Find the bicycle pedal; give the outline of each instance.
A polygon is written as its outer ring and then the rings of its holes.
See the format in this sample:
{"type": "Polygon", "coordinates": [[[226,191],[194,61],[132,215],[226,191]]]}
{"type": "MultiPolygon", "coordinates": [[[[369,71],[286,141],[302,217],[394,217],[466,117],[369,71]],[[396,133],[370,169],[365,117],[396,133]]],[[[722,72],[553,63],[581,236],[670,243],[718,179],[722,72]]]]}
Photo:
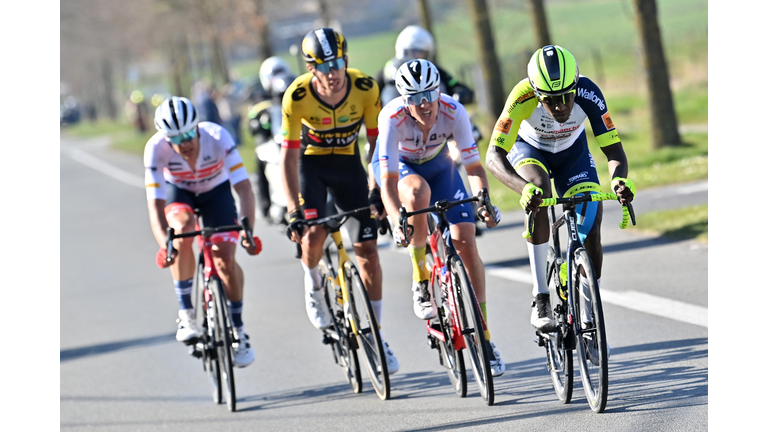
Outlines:
{"type": "Polygon", "coordinates": [[[537,330],[536,334],[536,338],[535,336],[534,341],[538,346],[543,347],[546,345],[545,339],[537,330]]]}
{"type": "Polygon", "coordinates": [[[199,359],[202,358],[202,352],[198,350],[196,345],[189,345],[188,348],[188,354],[194,357],[199,359]]]}

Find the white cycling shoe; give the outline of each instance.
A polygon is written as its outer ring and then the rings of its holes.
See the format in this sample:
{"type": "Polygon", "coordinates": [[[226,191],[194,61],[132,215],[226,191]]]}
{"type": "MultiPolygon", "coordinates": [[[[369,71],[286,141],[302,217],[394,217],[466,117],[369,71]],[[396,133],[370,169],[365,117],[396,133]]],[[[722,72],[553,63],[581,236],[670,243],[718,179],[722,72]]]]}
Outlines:
{"type": "Polygon", "coordinates": [[[232,344],[234,356],[233,361],[234,366],[241,368],[248,366],[255,360],[255,353],[249,342],[249,337],[244,331],[244,327],[239,327],[235,332],[237,339],[232,344]]]}
{"type": "Polygon", "coordinates": [[[331,323],[331,315],[324,297],[324,290],[320,289],[315,291],[305,292],[306,311],[309,319],[313,325],[318,329],[323,330],[329,327],[331,323]]]}
{"type": "Polygon", "coordinates": [[[200,331],[195,321],[194,310],[192,309],[179,310],[178,314],[179,318],[177,319],[178,327],[176,335],[176,340],[187,344],[194,343],[200,336],[200,331]]]}
{"type": "Polygon", "coordinates": [[[433,298],[429,291],[429,280],[424,280],[418,282],[414,281],[412,287],[414,304],[413,305],[415,315],[421,319],[426,320],[434,318],[437,314],[437,312],[433,298]]]}

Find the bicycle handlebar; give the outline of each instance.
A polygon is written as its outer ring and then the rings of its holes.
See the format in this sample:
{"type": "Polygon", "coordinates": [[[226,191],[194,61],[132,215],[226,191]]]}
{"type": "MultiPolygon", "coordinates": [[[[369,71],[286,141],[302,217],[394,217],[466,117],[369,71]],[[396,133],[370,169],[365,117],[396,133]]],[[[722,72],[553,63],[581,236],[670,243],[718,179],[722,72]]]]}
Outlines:
{"type": "Polygon", "coordinates": [[[234,231],[244,231],[247,239],[250,244],[254,244],[250,222],[248,216],[242,216],[240,225],[235,224],[215,227],[204,227],[198,230],[176,234],[174,228],[170,227],[166,228],[166,262],[171,262],[172,254],[174,250],[173,244],[173,240],[179,238],[185,238],[199,236],[207,239],[216,233],[234,231]]]}
{"type": "Polygon", "coordinates": [[[489,215],[494,216],[494,211],[486,188],[482,188],[477,195],[465,199],[450,201],[447,199],[436,201],[434,205],[426,208],[409,212],[403,207],[400,208],[400,227],[406,241],[408,240],[409,232],[413,230],[413,226],[406,223],[407,219],[412,216],[430,212],[443,214],[452,207],[471,202],[477,202],[486,209],[489,215]]]}
{"type": "MultiPolygon", "coordinates": [[[[349,216],[364,213],[365,211],[370,212],[370,205],[352,210],[328,216],[318,219],[314,219],[304,220],[304,225],[309,226],[322,225],[334,221],[340,221],[338,224],[339,227],[345,223],[349,216]]],[[[295,257],[300,259],[302,255],[301,244],[296,242],[296,247],[297,251],[295,257]]],[[[383,226],[379,228],[382,234],[386,234],[386,227],[383,226]]]]}
{"type": "MultiPolygon", "coordinates": [[[[586,195],[580,195],[564,198],[544,198],[539,206],[540,207],[559,205],[574,205],[582,203],[612,200],[619,200],[618,196],[614,193],[594,193],[586,195]]],[[[621,229],[627,228],[630,219],[634,227],[636,224],[635,216],[631,202],[622,207],[622,220],[619,225],[621,229]]],[[[534,218],[530,216],[532,212],[526,211],[526,231],[521,234],[525,239],[530,238],[534,228],[534,218]]]]}

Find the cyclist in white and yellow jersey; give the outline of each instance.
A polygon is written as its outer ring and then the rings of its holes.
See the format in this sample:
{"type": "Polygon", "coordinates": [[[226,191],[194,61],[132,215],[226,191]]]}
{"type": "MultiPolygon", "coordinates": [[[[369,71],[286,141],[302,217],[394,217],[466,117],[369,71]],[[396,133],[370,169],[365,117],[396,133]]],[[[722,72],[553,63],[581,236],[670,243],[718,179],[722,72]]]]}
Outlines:
{"type": "MultiPolygon", "coordinates": [[[[231,135],[220,125],[209,122],[200,122],[197,110],[188,98],[172,96],[156,108],[155,127],[159,131],[148,140],[144,151],[145,179],[151,228],[160,248],[155,261],[162,268],[170,266],[180,307],[176,340],[193,345],[201,333],[195,322],[191,293],[195,271],[195,261],[193,249],[194,238],[175,239],[174,252],[171,263],[166,262],[166,227],[173,227],[177,233],[195,230],[195,209],[199,209],[202,227],[211,227],[238,224],[238,213],[231,188],[237,192],[240,200],[240,215],[248,217],[253,225],[255,221],[255,202],[249,178],[231,135]]],[[[213,260],[224,287],[236,336],[233,346],[235,367],[244,367],[254,362],[254,352],[250,345],[242,320],[244,278],[242,270],[234,259],[239,236],[237,232],[213,234],[213,260]]],[[[240,241],[251,256],[261,251],[260,241],[254,236],[254,244],[249,244],[245,238],[240,241]]]]}
{"type": "MultiPolygon", "coordinates": [[[[553,196],[552,181],[557,195],[562,197],[600,192],[600,185],[594,161],[588,149],[584,123],[588,120],[602,152],[607,157],[612,187],[623,204],[631,202],[636,191],[634,183],[627,179],[628,171],[627,158],[601,91],[594,82],[579,73],[575,57],[563,47],[548,45],[535,52],[527,67],[528,77],[520,81],[512,90],[492,135],[486,159],[486,166],[501,182],[521,195],[520,204],[524,209],[535,213],[534,230],[528,241],[528,253],[533,276],[531,324],[539,330],[549,328],[553,323],[550,311],[548,289],[545,275],[550,231],[546,211],[538,211],[542,200],[553,196]]],[[[603,258],[600,233],[602,214],[602,202],[591,202],[577,207],[580,236],[593,262],[599,285],[603,258]]]]}

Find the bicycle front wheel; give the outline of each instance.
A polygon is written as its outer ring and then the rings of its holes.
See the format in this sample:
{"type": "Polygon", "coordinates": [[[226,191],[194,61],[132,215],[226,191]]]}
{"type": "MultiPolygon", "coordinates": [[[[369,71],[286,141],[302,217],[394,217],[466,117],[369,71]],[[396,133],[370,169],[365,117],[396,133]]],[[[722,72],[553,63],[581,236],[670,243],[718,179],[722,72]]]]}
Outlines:
{"type": "MultiPolygon", "coordinates": [[[[435,289],[433,286],[433,293],[438,313],[436,317],[431,321],[430,325],[437,325],[439,330],[443,336],[442,340],[435,337],[440,357],[440,363],[448,370],[448,374],[453,387],[459,397],[466,397],[467,391],[467,381],[465,364],[462,352],[456,349],[454,342],[457,338],[462,337],[458,329],[459,323],[454,323],[454,317],[451,313],[451,309],[450,304],[455,304],[455,300],[447,298],[448,292],[443,293],[443,289],[435,289]]],[[[434,259],[428,245],[426,258],[427,268],[434,270],[434,259]]],[[[440,284],[439,276],[434,276],[433,284],[440,284]]]]}
{"type": "Polygon", "coordinates": [[[354,335],[348,325],[345,315],[341,288],[335,283],[336,277],[335,269],[324,258],[320,261],[319,266],[324,283],[325,298],[332,316],[332,325],[324,331],[324,342],[331,345],[336,363],[344,369],[345,379],[351,387],[354,393],[362,393],[362,381],[358,357],[356,351],[356,346],[349,342],[354,339],[354,335]]]}
{"type": "Polygon", "coordinates": [[[381,400],[387,400],[390,396],[390,384],[383,343],[379,330],[377,319],[371,305],[367,292],[357,269],[349,260],[344,267],[344,273],[349,295],[349,318],[351,325],[357,336],[358,345],[362,354],[363,360],[372,384],[376,392],[381,400]]]}
{"type": "Polygon", "coordinates": [[[233,336],[228,307],[226,298],[221,281],[216,277],[212,277],[210,283],[210,287],[213,294],[216,311],[215,317],[216,349],[221,374],[221,378],[225,385],[226,393],[226,401],[229,411],[234,412],[236,409],[236,397],[234,375],[232,344],[233,336]]]}
{"type": "Polygon", "coordinates": [[[493,382],[488,349],[489,345],[485,336],[485,323],[472,287],[462,261],[458,256],[452,256],[449,261],[454,293],[458,310],[461,331],[464,337],[474,377],[480,389],[480,393],[487,405],[491,406],[494,402],[494,395],[493,382]]]}
{"type": "Polygon", "coordinates": [[[564,404],[570,403],[572,397],[573,383],[573,355],[571,350],[566,349],[563,330],[570,328],[567,324],[567,304],[561,295],[562,287],[559,274],[560,270],[559,263],[554,248],[550,246],[548,251],[547,274],[547,281],[550,293],[550,303],[552,310],[552,316],[558,325],[558,332],[543,335],[547,352],[548,369],[550,373],[554,389],[560,401],[564,404]]]}
{"type": "Polygon", "coordinates": [[[204,368],[210,380],[212,387],[212,394],[214,403],[219,404],[223,402],[222,382],[218,358],[216,352],[216,344],[217,338],[215,332],[215,308],[213,300],[207,301],[205,297],[204,264],[200,261],[193,285],[193,295],[196,300],[195,307],[196,320],[201,330],[201,336],[195,347],[196,350],[200,350],[204,368]]]}
{"type": "Polygon", "coordinates": [[[603,412],[607,404],[608,388],[608,349],[606,337],[604,317],[602,308],[600,295],[592,263],[585,249],[580,248],[575,251],[574,260],[575,266],[574,283],[572,289],[573,303],[575,307],[575,314],[574,318],[578,320],[580,329],[577,329],[577,349],[582,383],[591,409],[598,413],[603,412]]]}

